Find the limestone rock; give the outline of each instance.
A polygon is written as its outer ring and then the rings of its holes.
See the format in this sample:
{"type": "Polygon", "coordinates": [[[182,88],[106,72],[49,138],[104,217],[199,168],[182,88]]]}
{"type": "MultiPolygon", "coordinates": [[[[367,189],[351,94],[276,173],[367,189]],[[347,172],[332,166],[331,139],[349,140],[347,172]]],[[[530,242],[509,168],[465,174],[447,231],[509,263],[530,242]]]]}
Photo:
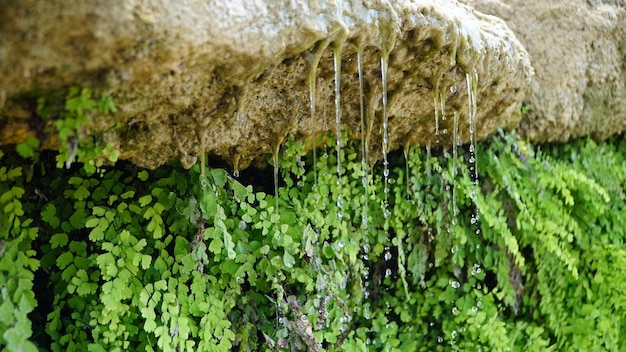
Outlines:
{"type": "Polygon", "coordinates": [[[566,141],[571,138],[590,135],[600,140],[626,129],[626,0],[570,0],[554,1],[532,0],[475,0],[466,2],[479,10],[499,17],[505,20],[529,52],[535,72],[526,101],[530,110],[521,123],[518,129],[535,141],[566,141]]]}
{"type": "Polygon", "coordinates": [[[335,109],[333,56],[336,51],[341,58],[341,125],[353,139],[361,136],[357,53],[362,52],[366,133],[373,157],[381,157],[382,119],[381,57],[388,57],[387,85],[390,150],[409,144],[450,145],[454,126],[454,112],[458,112],[459,139],[469,142],[467,77],[476,77],[476,138],[483,139],[499,128],[516,127],[521,117],[519,110],[532,72],[526,51],[501,19],[480,13],[453,0],[352,1],[342,0],[286,0],[152,1],[130,0],[121,1],[81,0],[68,5],[66,1],[0,0],[0,144],[19,142],[32,132],[27,122],[33,113],[33,99],[40,95],[64,92],[72,85],[111,93],[120,111],[115,117],[93,116],[88,132],[104,142],[115,142],[124,157],[141,166],[154,168],[175,157],[190,167],[203,150],[245,167],[255,160],[262,160],[287,137],[308,140],[326,130],[334,131],[335,109]],[[312,119],[309,104],[309,73],[316,53],[320,59],[315,78],[316,118],[312,119]],[[437,124],[435,120],[435,104],[441,111],[441,100],[446,100],[437,124]]]}

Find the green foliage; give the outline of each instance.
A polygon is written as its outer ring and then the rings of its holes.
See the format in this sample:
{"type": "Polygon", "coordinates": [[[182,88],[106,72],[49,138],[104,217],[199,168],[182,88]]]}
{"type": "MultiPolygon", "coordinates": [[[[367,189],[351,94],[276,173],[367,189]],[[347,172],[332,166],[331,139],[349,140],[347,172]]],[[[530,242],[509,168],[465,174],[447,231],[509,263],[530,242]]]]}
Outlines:
{"type": "Polygon", "coordinates": [[[12,351],[37,351],[36,346],[29,340],[32,334],[31,323],[28,316],[37,305],[33,288],[34,271],[39,268],[39,261],[35,259],[36,251],[32,249],[32,242],[37,238],[38,229],[32,225],[33,220],[25,217],[24,206],[22,202],[25,191],[22,184],[22,171],[21,167],[9,168],[2,166],[0,170],[0,221],[0,318],[0,346],[4,346],[3,350],[12,351]]]}
{"type": "MultiPolygon", "coordinates": [[[[69,91],[62,108],[54,108],[55,104],[47,101],[44,97],[37,100],[37,115],[44,119],[54,121],[54,131],[58,136],[60,143],[59,153],[56,157],[58,167],[64,166],[69,169],[75,160],[81,162],[88,173],[93,173],[106,162],[115,162],[119,157],[119,151],[109,142],[105,147],[98,142],[98,138],[87,134],[92,114],[111,114],[117,111],[112,99],[109,95],[102,93],[96,101],[92,96],[92,91],[86,88],[80,89],[72,86],[69,91]]],[[[16,145],[16,152],[24,158],[30,158],[38,162],[38,151],[41,142],[31,135],[25,142],[16,145]]],[[[51,133],[47,129],[45,133],[51,133]]]]}
{"type": "MultiPolygon", "coordinates": [[[[148,350],[171,351],[345,350],[418,351],[477,350],[490,351],[625,350],[625,278],[626,252],[624,248],[626,171],[623,167],[626,142],[618,139],[600,145],[587,141],[535,150],[513,134],[499,134],[475,153],[439,151],[435,158],[417,146],[404,155],[392,153],[388,205],[385,209],[382,169],[361,164],[360,146],[350,142],[340,153],[344,167],[338,176],[335,151],[319,151],[316,184],[311,159],[296,142],[286,141],[280,160],[280,185],[277,196],[241,183],[224,170],[194,166],[190,171],[173,164],[150,172],[123,163],[95,174],[87,168],[71,173],[42,162],[29,179],[12,153],[4,156],[0,172],[0,291],[0,345],[7,350],[35,350],[37,346],[55,351],[121,351],[148,350]],[[477,165],[480,178],[475,180],[469,168],[477,165]]],[[[88,93],[73,91],[65,108],[78,118],[98,105],[88,93]]],[[[76,136],[80,129],[67,121],[67,137],[76,136]]],[[[30,157],[27,146],[17,148],[20,155],[30,157]]]]}

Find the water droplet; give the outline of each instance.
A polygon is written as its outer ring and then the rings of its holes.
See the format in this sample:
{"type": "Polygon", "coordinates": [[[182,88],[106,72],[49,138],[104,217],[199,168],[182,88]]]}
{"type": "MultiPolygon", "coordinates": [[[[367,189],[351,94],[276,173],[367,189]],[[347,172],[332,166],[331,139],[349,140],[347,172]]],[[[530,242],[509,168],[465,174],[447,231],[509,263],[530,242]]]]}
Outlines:
{"type": "Polygon", "coordinates": [[[452,247],[451,252],[453,254],[457,253],[458,251],[458,245],[457,247],[456,245],[452,247]]]}
{"type": "Polygon", "coordinates": [[[442,132],[444,135],[447,134],[448,134],[448,129],[443,129],[442,132]]]}
{"type": "Polygon", "coordinates": [[[476,217],[472,216],[470,220],[470,222],[472,225],[476,224],[477,220],[476,217]]]}
{"type": "Polygon", "coordinates": [[[385,272],[385,277],[391,277],[392,273],[392,272],[390,268],[387,268],[385,272]]]}
{"type": "Polygon", "coordinates": [[[238,227],[240,230],[245,231],[247,227],[247,225],[245,221],[241,220],[239,223],[238,227]]]}
{"type": "Polygon", "coordinates": [[[476,286],[477,289],[480,290],[482,289],[482,285],[479,283],[477,283],[476,286]]]}
{"type": "Polygon", "coordinates": [[[390,252],[386,252],[384,256],[385,261],[388,261],[392,259],[392,254],[390,252]]]}
{"type": "Polygon", "coordinates": [[[340,210],[337,214],[337,215],[341,220],[344,216],[344,213],[341,211],[340,210]]]}
{"type": "Polygon", "coordinates": [[[385,209],[384,215],[383,213],[385,219],[389,218],[391,214],[391,213],[388,209],[386,211],[385,209]]]}
{"type": "Polygon", "coordinates": [[[458,289],[460,287],[460,283],[459,282],[454,280],[450,280],[449,282],[450,286],[454,288],[454,289],[458,289]]]}
{"type": "Polygon", "coordinates": [[[457,315],[459,312],[457,307],[455,305],[452,309],[452,313],[453,315],[457,315]]]}
{"type": "Polygon", "coordinates": [[[431,327],[435,326],[434,325],[434,322],[430,322],[429,325],[431,327]]]}
{"type": "Polygon", "coordinates": [[[458,91],[457,90],[456,86],[451,86],[450,88],[450,92],[453,94],[454,94],[458,91]]]}
{"type": "Polygon", "coordinates": [[[337,245],[339,246],[337,247],[341,249],[344,248],[345,244],[343,240],[340,240],[337,245]]]}
{"type": "Polygon", "coordinates": [[[237,178],[240,176],[240,172],[237,168],[235,171],[234,169],[233,175],[236,179],[237,178]]]}
{"type": "Polygon", "coordinates": [[[454,339],[456,339],[457,335],[457,333],[454,329],[451,334],[451,338],[454,339]]]}
{"type": "Polygon", "coordinates": [[[478,300],[477,305],[479,308],[482,304],[482,302],[480,301],[479,302],[478,300]]]}
{"type": "Polygon", "coordinates": [[[439,344],[443,343],[443,338],[440,336],[438,336],[437,341],[439,344]]]}
{"type": "Polygon", "coordinates": [[[241,277],[236,277],[236,282],[239,283],[243,283],[244,281],[245,280],[241,277]]]}
{"type": "Polygon", "coordinates": [[[364,253],[368,253],[370,248],[369,244],[366,244],[362,246],[364,253]]]}
{"type": "Polygon", "coordinates": [[[337,200],[336,203],[337,207],[342,208],[343,206],[343,199],[342,195],[339,195],[337,200]]]}
{"type": "Polygon", "coordinates": [[[383,172],[383,174],[386,178],[387,177],[390,175],[390,171],[389,169],[385,169],[383,172]]]}
{"type": "Polygon", "coordinates": [[[395,184],[395,179],[391,178],[389,180],[388,178],[388,183],[391,184],[395,184]]]}
{"type": "Polygon", "coordinates": [[[478,307],[474,306],[472,308],[472,312],[476,313],[478,311],[478,307]]]}

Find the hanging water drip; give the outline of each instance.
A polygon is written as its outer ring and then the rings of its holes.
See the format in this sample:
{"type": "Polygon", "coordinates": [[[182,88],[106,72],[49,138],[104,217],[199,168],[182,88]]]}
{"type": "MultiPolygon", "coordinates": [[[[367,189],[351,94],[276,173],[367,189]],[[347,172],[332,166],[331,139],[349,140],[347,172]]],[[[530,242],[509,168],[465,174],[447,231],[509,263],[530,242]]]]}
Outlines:
{"type": "Polygon", "coordinates": [[[335,124],[337,160],[337,179],[338,193],[339,193],[337,201],[339,219],[343,217],[343,207],[342,184],[341,178],[343,174],[341,157],[342,151],[342,144],[341,109],[341,56],[342,50],[345,40],[345,32],[335,41],[333,49],[334,49],[334,67],[335,89],[335,124]]]}
{"type": "Polygon", "coordinates": [[[237,94],[235,98],[236,100],[237,111],[236,114],[236,122],[240,124],[247,122],[247,120],[244,112],[245,102],[249,100],[247,98],[249,89],[248,88],[248,84],[244,86],[239,88],[239,94],[237,94]]]}
{"type": "Polygon", "coordinates": [[[313,129],[312,147],[313,151],[313,161],[314,183],[314,188],[317,189],[317,157],[316,153],[317,145],[317,137],[315,131],[316,125],[316,91],[317,69],[322,55],[328,44],[328,39],[318,42],[314,49],[310,54],[309,59],[309,70],[308,74],[309,94],[310,112],[312,121],[313,129]]]}
{"type": "Polygon", "coordinates": [[[458,146],[460,146],[460,142],[458,138],[458,125],[459,115],[458,111],[454,111],[453,118],[453,141],[452,146],[453,150],[452,163],[453,167],[452,168],[453,175],[452,176],[453,180],[452,191],[452,207],[453,213],[452,224],[455,225],[456,223],[457,210],[456,203],[456,182],[455,182],[457,174],[457,164],[458,146]]]}
{"type": "Polygon", "coordinates": [[[446,102],[445,87],[441,86],[438,93],[439,93],[439,98],[440,108],[441,118],[442,122],[447,120],[446,110],[445,108],[446,102]]]}
{"type": "Polygon", "coordinates": [[[440,136],[439,122],[440,118],[439,109],[441,105],[440,104],[440,99],[439,88],[441,77],[439,77],[436,82],[434,90],[434,99],[433,97],[435,120],[435,143],[438,144],[440,143],[439,134],[440,136]]]}
{"type": "Polygon", "coordinates": [[[233,156],[233,175],[236,179],[237,178],[240,176],[239,164],[241,155],[237,152],[235,152],[233,156]]]}
{"type": "Polygon", "coordinates": [[[272,150],[272,157],[274,166],[273,169],[274,193],[275,191],[275,210],[277,215],[279,215],[278,202],[279,195],[278,190],[279,165],[279,156],[280,148],[282,141],[282,137],[276,144],[272,150]]]}
{"type": "Polygon", "coordinates": [[[459,35],[455,33],[454,35],[455,39],[454,40],[452,50],[450,50],[450,66],[452,67],[456,66],[457,60],[457,49],[459,37],[459,35]]]}
{"type": "Polygon", "coordinates": [[[406,199],[411,199],[410,185],[409,168],[409,157],[408,159],[409,153],[409,148],[410,148],[408,143],[406,143],[403,148],[403,151],[405,163],[405,174],[406,194],[406,199]]]}
{"type": "Polygon", "coordinates": [[[388,157],[389,147],[389,126],[387,106],[388,101],[387,90],[387,80],[389,57],[391,49],[395,46],[396,36],[395,30],[392,26],[392,21],[388,18],[382,20],[379,25],[381,40],[381,59],[382,103],[383,125],[382,147],[383,159],[384,201],[384,218],[387,219],[392,214],[389,210],[389,174],[390,174],[388,157]]]}
{"type": "Polygon", "coordinates": [[[426,147],[426,170],[428,185],[429,187],[431,184],[432,173],[431,162],[431,147],[429,143],[426,147]]]}
{"type": "MultiPolygon", "coordinates": [[[[326,84],[322,86],[323,109],[323,130],[326,134],[328,130],[328,121],[327,100],[327,91],[326,84]]],[[[323,149],[324,151],[322,158],[328,158],[328,148],[327,143],[324,143],[323,149]]]]}
{"type": "Polygon", "coordinates": [[[382,140],[383,158],[384,193],[384,217],[387,218],[390,216],[388,200],[389,186],[389,173],[390,175],[388,158],[389,138],[388,118],[387,109],[387,75],[388,53],[384,53],[381,57],[382,94],[383,118],[383,136],[382,140]]]}
{"type": "Polygon", "coordinates": [[[361,143],[361,153],[362,181],[362,185],[364,189],[363,199],[364,209],[362,215],[362,225],[367,235],[369,211],[369,202],[368,200],[369,196],[368,187],[369,183],[368,154],[369,153],[366,142],[365,117],[364,94],[363,69],[362,68],[362,57],[363,47],[359,46],[357,50],[357,65],[358,69],[359,91],[360,117],[361,143]]]}
{"type": "Polygon", "coordinates": [[[478,185],[478,172],[476,164],[475,145],[475,133],[476,113],[477,105],[476,100],[478,75],[475,69],[472,69],[470,73],[466,73],[466,79],[468,95],[468,113],[470,141],[469,151],[470,173],[475,184],[478,185]]]}

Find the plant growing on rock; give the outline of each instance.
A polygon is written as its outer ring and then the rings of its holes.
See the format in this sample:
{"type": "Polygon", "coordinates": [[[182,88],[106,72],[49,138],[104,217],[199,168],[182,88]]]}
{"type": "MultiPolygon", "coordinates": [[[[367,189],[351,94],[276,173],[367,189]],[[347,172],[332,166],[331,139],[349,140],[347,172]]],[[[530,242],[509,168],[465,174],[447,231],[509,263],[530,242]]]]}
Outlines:
{"type": "Polygon", "coordinates": [[[460,149],[457,161],[444,153],[432,157],[419,148],[411,148],[406,155],[390,154],[389,219],[381,211],[384,189],[382,171],[375,166],[366,189],[362,184],[363,169],[357,144],[348,144],[339,154],[343,159],[343,174],[336,174],[336,153],[318,153],[316,184],[310,157],[298,144],[288,141],[283,150],[278,194],[238,180],[224,170],[197,166],[186,171],[174,163],[150,172],[119,161],[115,168],[102,167],[100,174],[75,166],[68,170],[55,167],[48,154],[41,155],[30,179],[23,172],[26,162],[10,151],[3,156],[0,171],[0,251],[1,313],[0,344],[8,350],[35,350],[36,346],[57,351],[113,351],[140,350],[185,351],[368,350],[397,351],[468,350],[513,351],[624,349],[624,274],[618,268],[625,264],[626,253],[623,248],[626,174],[622,167],[626,145],[622,138],[598,145],[591,141],[535,149],[512,134],[503,133],[480,146],[476,155],[481,177],[477,185],[468,172],[467,154],[460,149]]]}

